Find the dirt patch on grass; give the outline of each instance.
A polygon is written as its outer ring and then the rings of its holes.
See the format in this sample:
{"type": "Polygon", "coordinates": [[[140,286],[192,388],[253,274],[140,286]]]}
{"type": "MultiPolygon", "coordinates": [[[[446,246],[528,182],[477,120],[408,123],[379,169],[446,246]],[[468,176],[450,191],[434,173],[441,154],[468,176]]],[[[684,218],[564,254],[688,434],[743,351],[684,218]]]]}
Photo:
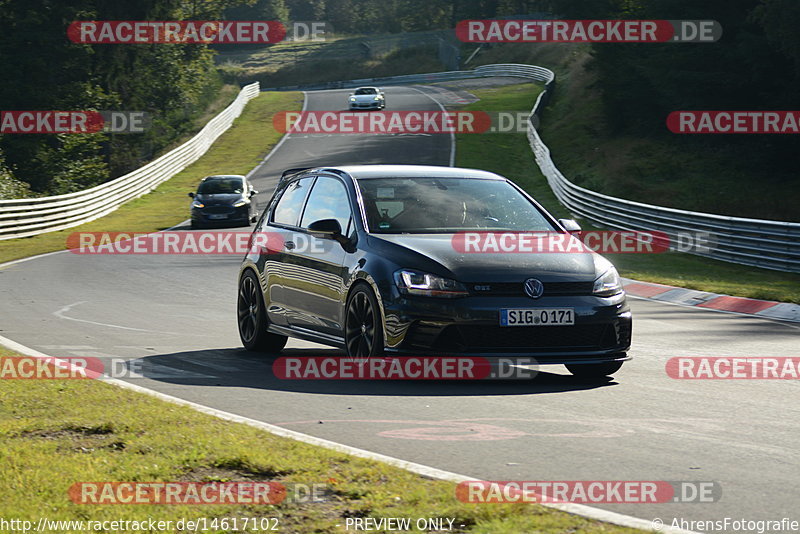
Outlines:
{"type": "Polygon", "coordinates": [[[24,431],[13,437],[20,439],[53,441],[60,442],[57,447],[58,452],[67,452],[90,453],[100,450],[123,451],[128,447],[125,441],[115,436],[112,425],[108,424],[94,426],[73,426],[69,425],[59,429],[46,429],[30,431],[24,431]]]}
{"type": "Polygon", "coordinates": [[[106,436],[115,433],[113,425],[109,423],[102,423],[104,424],[89,426],[68,424],[60,428],[52,429],[42,429],[19,432],[15,437],[30,439],[47,439],[51,440],[69,438],[91,436],[106,436]]]}
{"type": "Polygon", "coordinates": [[[230,467],[224,463],[221,465],[215,462],[207,466],[197,466],[189,469],[177,477],[177,481],[186,482],[236,481],[241,480],[278,481],[289,474],[289,472],[266,469],[261,469],[246,467],[230,467]]]}

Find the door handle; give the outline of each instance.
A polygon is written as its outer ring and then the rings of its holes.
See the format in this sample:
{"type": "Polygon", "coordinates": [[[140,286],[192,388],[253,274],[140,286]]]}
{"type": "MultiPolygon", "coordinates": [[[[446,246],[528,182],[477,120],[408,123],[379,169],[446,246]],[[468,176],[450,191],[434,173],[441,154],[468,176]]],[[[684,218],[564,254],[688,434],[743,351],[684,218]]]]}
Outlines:
{"type": "Polygon", "coordinates": [[[295,243],[292,241],[285,241],[284,245],[287,250],[291,250],[295,248],[295,243]]]}

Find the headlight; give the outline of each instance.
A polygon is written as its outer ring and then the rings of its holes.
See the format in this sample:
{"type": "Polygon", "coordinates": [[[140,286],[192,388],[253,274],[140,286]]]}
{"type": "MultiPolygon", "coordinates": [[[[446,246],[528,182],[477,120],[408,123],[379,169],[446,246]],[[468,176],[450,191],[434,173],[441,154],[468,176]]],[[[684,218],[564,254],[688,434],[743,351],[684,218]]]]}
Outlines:
{"type": "Polygon", "coordinates": [[[382,97],[378,95],[374,97],[374,101],[378,101],[382,99],[382,97]]]}
{"type": "Polygon", "coordinates": [[[599,277],[594,281],[593,292],[594,295],[606,297],[616,295],[623,291],[621,281],[615,268],[611,266],[599,277]]]}
{"type": "Polygon", "coordinates": [[[204,206],[205,205],[201,202],[197,200],[194,200],[191,205],[192,207],[197,208],[203,208],[204,206]]]}
{"type": "Polygon", "coordinates": [[[467,296],[468,292],[464,286],[459,282],[454,280],[440,277],[432,274],[409,270],[400,270],[394,273],[394,278],[397,286],[402,293],[413,295],[450,298],[467,296]]]}
{"type": "Polygon", "coordinates": [[[350,97],[350,102],[355,102],[357,99],[354,97],[350,97]]]}
{"type": "Polygon", "coordinates": [[[241,199],[234,204],[234,207],[239,208],[237,207],[242,207],[248,204],[249,204],[250,201],[246,199],[241,199]]]}

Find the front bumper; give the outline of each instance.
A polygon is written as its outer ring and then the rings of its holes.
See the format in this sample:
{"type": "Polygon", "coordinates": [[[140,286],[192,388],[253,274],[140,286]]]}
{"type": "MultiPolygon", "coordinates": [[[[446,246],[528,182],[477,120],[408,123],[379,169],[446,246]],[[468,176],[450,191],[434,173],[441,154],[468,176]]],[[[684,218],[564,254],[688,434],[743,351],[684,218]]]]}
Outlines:
{"type": "Polygon", "coordinates": [[[595,363],[627,360],[626,351],[630,348],[632,328],[631,315],[623,294],[612,297],[578,296],[563,296],[543,297],[535,301],[526,297],[479,297],[475,296],[453,299],[401,296],[384,302],[386,326],[386,353],[420,355],[456,355],[490,357],[532,357],[540,364],[595,363]],[[576,324],[567,326],[523,326],[503,327],[499,325],[499,315],[502,308],[573,308],[576,324]]]}
{"type": "Polygon", "coordinates": [[[191,213],[191,219],[195,224],[212,225],[218,224],[223,225],[234,223],[249,223],[250,217],[249,207],[245,206],[237,208],[224,206],[209,206],[205,208],[192,208],[191,213]]]}
{"type": "Polygon", "coordinates": [[[349,109],[353,110],[362,109],[381,109],[385,103],[382,101],[378,101],[376,102],[365,102],[361,103],[357,102],[349,102],[349,109]]]}

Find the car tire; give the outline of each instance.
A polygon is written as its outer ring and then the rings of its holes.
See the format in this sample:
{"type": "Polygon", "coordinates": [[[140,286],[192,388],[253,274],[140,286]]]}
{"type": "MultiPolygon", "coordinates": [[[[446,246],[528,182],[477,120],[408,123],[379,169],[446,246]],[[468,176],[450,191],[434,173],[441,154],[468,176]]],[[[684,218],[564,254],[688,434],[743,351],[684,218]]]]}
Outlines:
{"type": "Polygon", "coordinates": [[[190,223],[190,227],[192,230],[199,229],[200,227],[200,225],[194,221],[192,220],[190,223]]]}
{"type": "Polygon", "coordinates": [[[268,321],[265,307],[261,293],[259,281],[253,271],[248,269],[240,279],[237,301],[237,322],[240,338],[245,349],[251,351],[274,353],[280,352],[286,344],[288,337],[281,335],[267,332],[268,321]]]}
{"type": "Polygon", "coordinates": [[[589,364],[568,364],[566,367],[572,375],[582,378],[600,378],[612,375],[618,371],[622,366],[623,362],[605,362],[607,363],[589,364]]]}
{"type": "Polygon", "coordinates": [[[345,349],[349,358],[368,358],[382,356],[384,352],[383,330],[382,317],[377,299],[371,289],[367,285],[359,284],[348,297],[345,314],[344,329],[345,349]]]}

